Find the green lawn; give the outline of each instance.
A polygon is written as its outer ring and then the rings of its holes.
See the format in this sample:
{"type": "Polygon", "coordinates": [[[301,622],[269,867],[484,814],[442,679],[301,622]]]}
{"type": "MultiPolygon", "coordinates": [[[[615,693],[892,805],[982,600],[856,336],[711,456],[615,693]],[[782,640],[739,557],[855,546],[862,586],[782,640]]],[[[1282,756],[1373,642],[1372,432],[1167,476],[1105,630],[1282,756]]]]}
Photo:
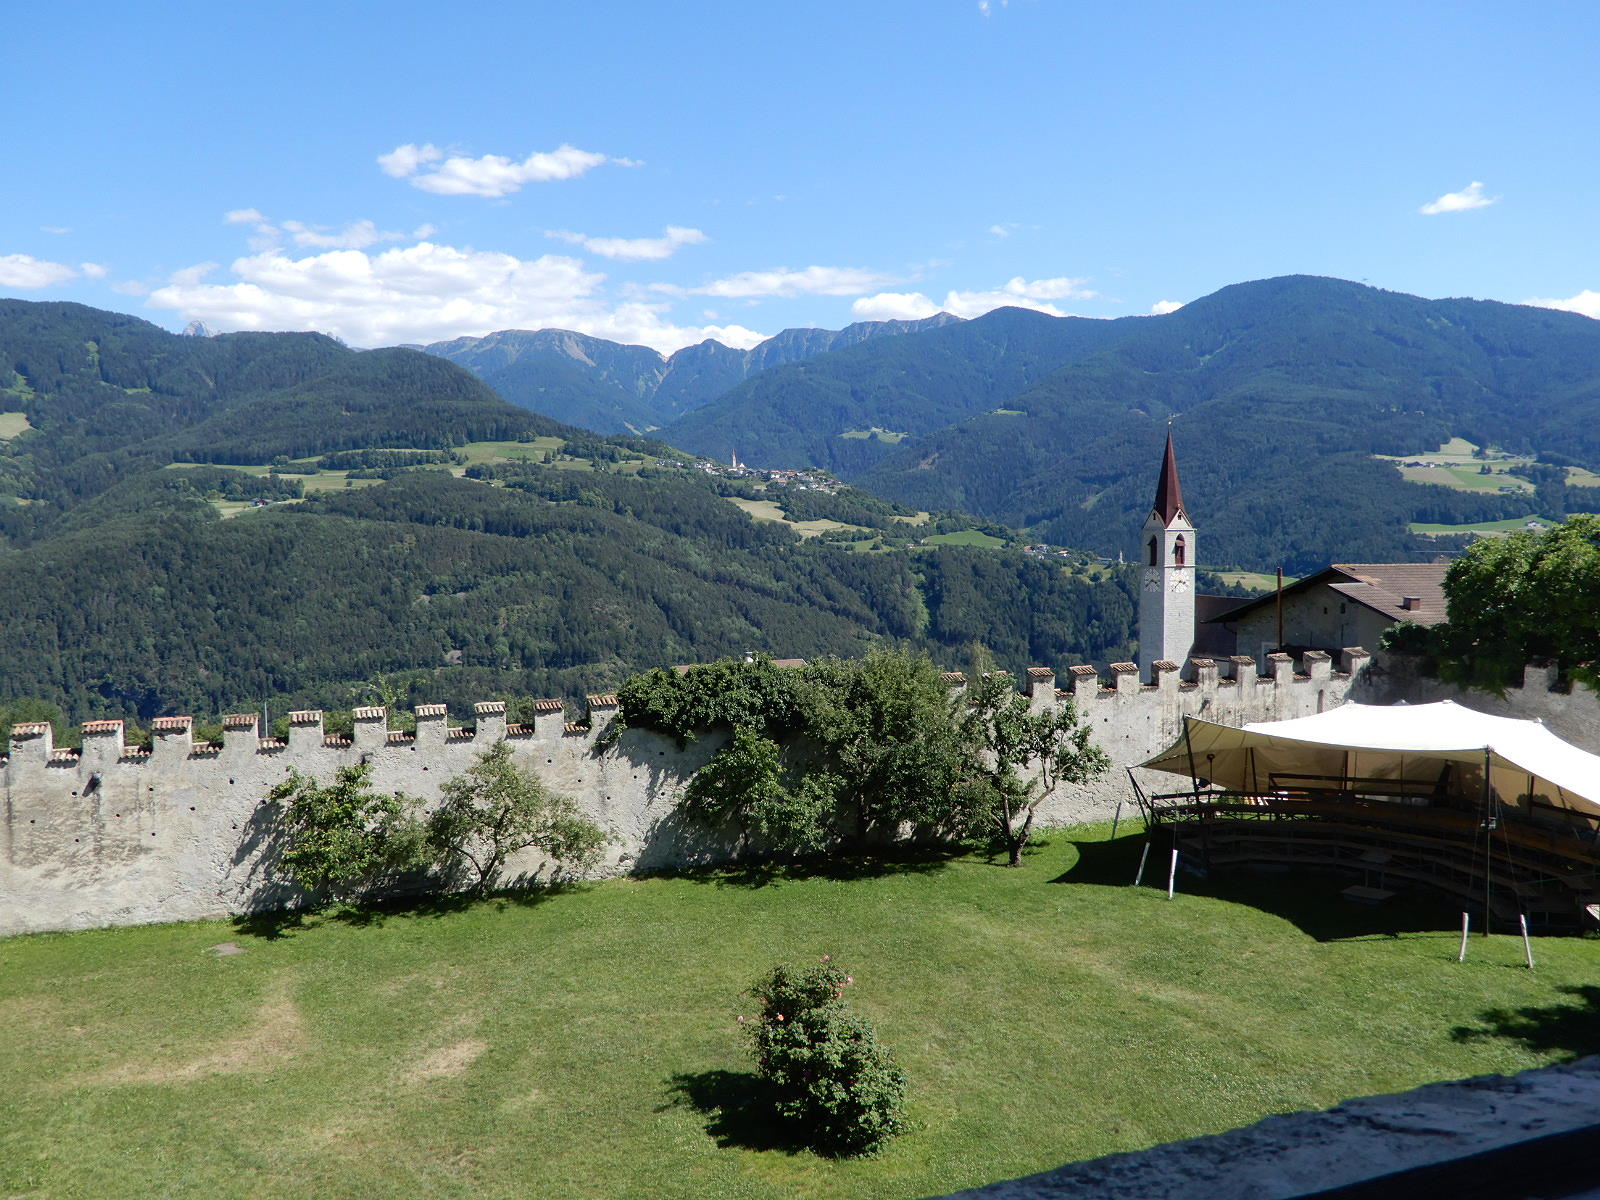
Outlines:
{"type": "MultiPolygon", "coordinates": [[[[1261,593],[1275,591],[1277,586],[1276,574],[1238,570],[1236,571],[1217,571],[1216,574],[1227,584],[1237,584],[1261,593]]],[[[1296,582],[1298,577],[1285,574],[1283,581],[1285,588],[1296,582]]]]}
{"type": "Polygon", "coordinates": [[[1600,941],[1539,939],[1531,973],[1514,938],[1475,939],[1467,964],[1455,964],[1454,913],[1350,906],[1336,898],[1345,881],[1275,876],[1178,896],[1128,887],[1140,842],[1099,829],[1063,832],[1015,872],[974,857],[872,870],[618,880],[573,892],[281,929],[212,922],[0,940],[0,1196],[83,1197],[917,1197],[1238,1125],[1272,1114],[1479,1072],[1513,1071],[1596,1048],[1600,1017],[1573,996],[1593,993],[1600,941]],[[751,1083],[735,1015],[753,1010],[741,991],[778,958],[807,963],[826,952],[838,956],[857,981],[850,994],[909,1070],[912,1130],[877,1160],[833,1162],[785,1149],[737,1103],[751,1083]],[[207,949],[230,941],[246,952],[220,958],[207,949]]]}
{"type": "Polygon", "coordinates": [[[1525,529],[1527,520],[1538,520],[1548,528],[1558,523],[1549,518],[1534,515],[1532,516],[1462,525],[1412,522],[1410,526],[1412,532],[1425,535],[1450,534],[1478,534],[1482,536],[1497,536],[1525,529]]]}
{"type": "Polygon", "coordinates": [[[923,539],[925,545],[945,545],[976,546],[993,548],[1005,545],[1005,540],[977,530],[963,530],[955,532],[931,535],[923,539]]]}

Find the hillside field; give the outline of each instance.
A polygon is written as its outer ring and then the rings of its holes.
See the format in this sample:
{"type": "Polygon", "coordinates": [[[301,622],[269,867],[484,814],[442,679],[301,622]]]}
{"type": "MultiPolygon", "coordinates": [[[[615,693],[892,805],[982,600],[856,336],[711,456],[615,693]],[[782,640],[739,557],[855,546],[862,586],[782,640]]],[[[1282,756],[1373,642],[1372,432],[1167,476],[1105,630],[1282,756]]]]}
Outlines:
{"type": "Polygon", "coordinates": [[[1141,838],[1103,828],[1057,831],[1014,872],[978,857],[624,879],[570,891],[277,924],[258,918],[0,940],[0,1095],[0,1194],[12,1196],[316,1197],[919,1197],[1251,1122],[1263,1116],[1459,1076],[1520,1070],[1600,1048],[1592,1002],[1600,941],[1538,939],[1536,971],[1524,970],[1515,938],[1474,938],[1468,962],[1457,965],[1453,911],[1347,906],[1336,895],[1346,881],[1253,876],[1168,900],[1160,890],[1129,888],[1141,838]],[[807,964],[829,952],[856,976],[849,1000],[874,1020],[909,1072],[911,1130],[876,1160],[830,1162],[787,1146],[743,1106],[752,1083],[736,1017],[755,1011],[743,990],[778,959],[807,964]]]}

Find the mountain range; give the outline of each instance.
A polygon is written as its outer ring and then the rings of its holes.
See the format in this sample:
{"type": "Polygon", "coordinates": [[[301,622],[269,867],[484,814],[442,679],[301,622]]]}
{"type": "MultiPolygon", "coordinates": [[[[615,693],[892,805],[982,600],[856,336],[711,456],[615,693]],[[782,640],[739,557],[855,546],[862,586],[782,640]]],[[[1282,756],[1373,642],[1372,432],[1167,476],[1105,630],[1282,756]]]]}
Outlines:
{"type": "Polygon", "coordinates": [[[648,347],[621,344],[566,330],[504,330],[481,337],[463,337],[416,347],[470,369],[508,401],[572,424],[604,433],[644,433],[706,403],[758,372],[874,339],[937,328],[960,320],[947,313],[916,321],[860,322],[837,331],[805,328],[789,329],[744,351],[709,340],[665,356],[648,347]]]}
{"type": "Polygon", "coordinates": [[[1132,598],[1123,575],[1010,551],[918,542],[967,528],[959,517],[924,516],[848,489],[802,484],[757,492],[750,483],[706,473],[664,443],[601,437],[505,402],[467,369],[404,347],[356,352],[317,334],[174,335],[135,318],[74,305],[0,301],[0,595],[8,636],[0,701],[32,696],[74,717],[214,713],[257,706],[346,708],[391,694],[465,707],[482,698],[604,691],[640,669],[753,652],[809,657],[892,645],[919,648],[952,668],[994,659],[1008,666],[1126,656],[1132,649],[1132,598]]]}

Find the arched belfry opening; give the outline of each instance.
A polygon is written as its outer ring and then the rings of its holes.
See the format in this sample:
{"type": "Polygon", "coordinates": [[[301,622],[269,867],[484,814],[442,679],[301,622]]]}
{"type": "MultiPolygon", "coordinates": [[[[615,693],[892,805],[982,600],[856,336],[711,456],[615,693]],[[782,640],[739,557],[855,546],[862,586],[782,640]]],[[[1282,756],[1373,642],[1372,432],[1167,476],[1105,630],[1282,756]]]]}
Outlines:
{"type": "Polygon", "coordinates": [[[1158,538],[1153,537],[1149,540],[1148,547],[1148,565],[1153,566],[1160,566],[1158,538]]]}
{"type": "Polygon", "coordinates": [[[1175,538],[1173,553],[1173,565],[1179,567],[1185,566],[1187,549],[1185,537],[1181,534],[1175,538]]]}

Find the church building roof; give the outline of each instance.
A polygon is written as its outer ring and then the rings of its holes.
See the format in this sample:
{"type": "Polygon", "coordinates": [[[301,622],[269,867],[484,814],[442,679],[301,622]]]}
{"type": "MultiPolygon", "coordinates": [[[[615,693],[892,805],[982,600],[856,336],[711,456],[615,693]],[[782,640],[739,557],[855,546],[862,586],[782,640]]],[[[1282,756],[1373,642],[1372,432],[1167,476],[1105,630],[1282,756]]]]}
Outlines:
{"type": "Polygon", "coordinates": [[[1169,429],[1160,475],[1158,481],[1153,508],[1163,525],[1170,525],[1175,517],[1181,514],[1186,516],[1175,458],[1172,436],[1169,429]]]}

